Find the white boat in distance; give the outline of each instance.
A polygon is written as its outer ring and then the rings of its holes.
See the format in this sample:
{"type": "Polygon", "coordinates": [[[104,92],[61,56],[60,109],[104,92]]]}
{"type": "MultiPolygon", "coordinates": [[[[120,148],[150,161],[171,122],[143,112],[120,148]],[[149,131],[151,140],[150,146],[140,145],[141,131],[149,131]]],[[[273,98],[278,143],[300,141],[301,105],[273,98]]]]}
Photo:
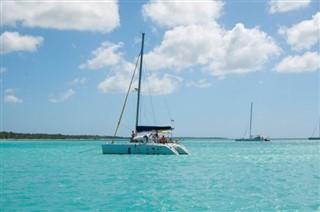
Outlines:
{"type": "Polygon", "coordinates": [[[253,103],[251,103],[250,116],[250,123],[249,134],[249,138],[245,138],[235,139],[235,141],[270,141],[270,139],[262,135],[253,135],[251,134],[252,124],[252,115],[253,107],[253,103]]]}
{"type": "MultiPolygon", "coordinates": [[[[140,103],[141,81],[143,59],[144,39],[144,33],[142,33],[142,41],[140,59],[138,89],[136,117],[136,121],[135,132],[129,142],[125,143],[121,143],[115,144],[113,139],[110,143],[102,144],[102,150],[103,154],[148,154],[171,155],[190,154],[188,150],[183,145],[179,144],[178,140],[173,140],[171,136],[169,138],[167,133],[171,133],[173,129],[171,126],[139,126],[139,111],[140,103]]],[[[119,126],[121,121],[121,119],[132,83],[134,77],[135,71],[134,71],[128,91],[126,98],[118,123],[114,137],[115,137],[119,126]]]]}

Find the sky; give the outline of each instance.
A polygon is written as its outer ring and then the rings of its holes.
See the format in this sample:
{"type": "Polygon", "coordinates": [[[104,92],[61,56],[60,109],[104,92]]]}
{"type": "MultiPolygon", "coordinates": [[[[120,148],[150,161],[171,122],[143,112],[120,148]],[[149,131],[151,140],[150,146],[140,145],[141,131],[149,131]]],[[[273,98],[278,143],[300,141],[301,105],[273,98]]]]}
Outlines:
{"type": "MultiPolygon", "coordinates": [[[[141,47],[141,32],[145,33],[144,58],[142,80],[142,96],[139,124],[144,125],[172,125],[175,129],[174,136],[221,137],[236,138],[247,136],[251,102],[253,102],[253,134],[263,134],[271,138],[284,137],[296,137],[303,138],[311,136],[320,116],[320,53],[319,49],[320,31],[320,2],[312,0],[287,1],[281,0],[252,0],[246,1],[192,0],[166,1],[160,0],[138,1],[117,1],[107,0],[89,1],[70,0],[48,1],[0,0],[1,20],[1,61],[0,70],[1,78],[0,131],[9,131],[25,133],[55,133],[79,135],[113,135],[116,127],[123,104],[141,47]]],[[[137,78],[135,76],[118,134],[122,136],[129,136],[135,126],[136,96],[137,78]]]]}

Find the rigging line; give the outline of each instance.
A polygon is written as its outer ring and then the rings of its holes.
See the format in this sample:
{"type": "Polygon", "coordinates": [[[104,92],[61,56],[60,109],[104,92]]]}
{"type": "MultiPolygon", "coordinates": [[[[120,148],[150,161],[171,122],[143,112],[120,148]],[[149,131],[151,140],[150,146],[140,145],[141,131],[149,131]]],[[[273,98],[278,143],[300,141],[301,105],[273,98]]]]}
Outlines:
{"type": "Polygon", "coordinates": [[[171,115],[169,106],[168,105],[167,101],[165,97],[165,94],[163,97],[165,104],[169,117],[172,123],[173,121],[174,123],[174,120],[171,115]]]}
{"type": "MultiPolygon", "coordinates": [[[[320,131],[320,117],[318,121],[319,122],[317,122],[313,132],[312,134],[312,138],[313,137],[318,126],[319,124],[319,133],[320,131]]],[[[319,134],[320,136],[320,133],[319,134]]]]}
{"type": "Polygon", "coordinates": [[[128,97],[129,94],[131,89],[132,84],[135,74],[138,64],[139,60],[139,58],[141,55],[139,54],[136,64],[132,77],[130,83],[126,96],[122,109],[121,114],[119,118],[118,122],[113,138],[111,143],[113,144],[114,142],[114,140],[117,134],[118,129],[120,125],[121,121],[124,111],[128,97]]]}
{"type": "MultiPolygon", "coordinates": [[[[150,100],[152,109],[153,117],[154,120],[154,124],[157,125],[157,122],[155,116],[154,108],[151,92],[150,87],[149,80],[147,80],[149,95],[150,100]]],[[[147,79],[150,78],[149,73],[147,69],[145,64],[144,64],[147,76],[147,79]]]]}
{"type": "Polygon", "coordinates": [[[161,86],[160,85],[161,93],[163,93],[163,96],[162,94],[166,108],[171,122],[174,122],[174,120],[171,115],[169,107],[167,101],[165,97],[165,95],[163,91],[163,87],[161,86]]]}
{"type": "Polygon", "coordinates": [[[249,125],[250,124],[248,124],[245,130],[245,132],[243,138],[247,137],[246,136],[249,125]]]}
{"type": "Polygon", "coordinates": [[[141,123],[152,123],[152,120],[150,120],[150,113],[151,115],[150,109],[151,108],[147,107],[151,105],[148,105],[145,99],[143,98],[141,98],[140,101],[140,117],[139,117],[141,121],[141,123]]]}

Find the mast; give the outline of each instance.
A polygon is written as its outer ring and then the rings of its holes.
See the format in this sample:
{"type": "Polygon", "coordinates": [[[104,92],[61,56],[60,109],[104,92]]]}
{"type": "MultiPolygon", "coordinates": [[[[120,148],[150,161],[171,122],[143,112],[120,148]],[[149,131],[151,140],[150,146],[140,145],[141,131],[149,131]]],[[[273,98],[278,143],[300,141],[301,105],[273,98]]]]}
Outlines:
{"type": "Polygon", "coordinates": [[[142,33],[142,41],[140,57],[140,62],[139,73],[138,90],[137,103],[136,120],[136,132],[137,134],[137,129],[139,121],[139,114],[140,100],[141,86],[142,70],[143,57],[144,41],[144,37],[145,33],[142,33]]]}
{"type": "Polygon", "coordinates": [[[250,129],[249,134],[250,137],[249,138],[253,137],[252,136],[251,132],[252,128],[252,113],[253,107],[253,103],[251,103],[250,117],[250,127],[249,131],[250,129]]]}

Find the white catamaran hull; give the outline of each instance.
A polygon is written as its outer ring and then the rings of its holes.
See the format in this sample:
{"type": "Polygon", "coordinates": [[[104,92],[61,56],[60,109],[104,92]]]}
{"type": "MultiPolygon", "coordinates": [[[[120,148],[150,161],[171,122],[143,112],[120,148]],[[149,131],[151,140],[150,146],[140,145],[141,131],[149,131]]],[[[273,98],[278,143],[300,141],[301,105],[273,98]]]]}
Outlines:
{"type": "Polygon", "coordinates": [[[189,155],[190,153],[187,149],[187,148],[180,144],[172,144],[172,145],[179,154],[180,155],[184,154],[189,155]]]}
{"type": "Polygon", "coordinates": [[[172,146],[171,145],[159,144],[146,144],[140,143],[142,144],[136,143],[128,143],[124,144],[102,144],[102,150],[103,154],[154,154],[160,154],[171,155],[169,154],[175,155],[179,155],[178,151],[172,146]]]}

